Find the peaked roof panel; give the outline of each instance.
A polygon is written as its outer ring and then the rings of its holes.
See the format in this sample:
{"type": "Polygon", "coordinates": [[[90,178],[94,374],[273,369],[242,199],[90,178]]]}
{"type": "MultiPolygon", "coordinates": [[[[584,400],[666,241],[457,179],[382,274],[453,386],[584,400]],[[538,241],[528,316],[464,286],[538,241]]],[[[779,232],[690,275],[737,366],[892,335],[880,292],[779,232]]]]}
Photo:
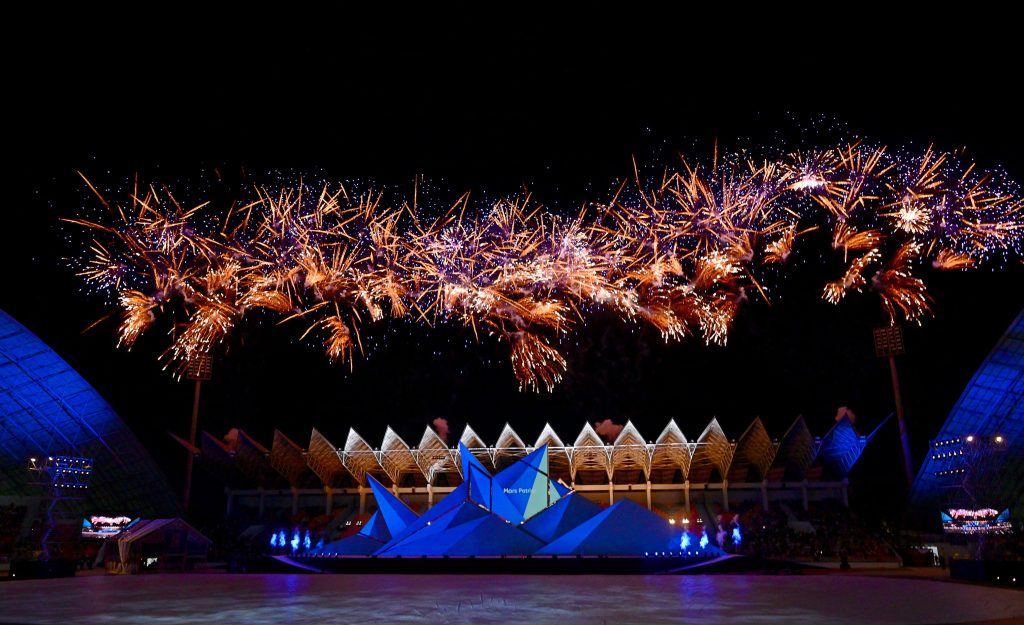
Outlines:
{"type": "Polygon", "coordinates": [[[344,466],[337,450],[318,430],[314,429],[311,434],[309,448],[306,458],[307,465],[320,479],[325,485],[332,486],[344,475],[344,466]]]}
{"type": "MultiPolygon", "coordinates": [[[[764,479],[775,456],[776,448],[768,434],[760,418],[756,418],[739,438],[730,468],[730,473],[737,469],[744,472],[747,467],[751,466],[757,469],[759,475],[764,479]]],[[[745,478],[745,474],[736,478],[729,476],[729,480],[745,478]]]]}
{"type": "Polygon", "coordinates": [[[848,415],[844,415],[829,431],[822,439],[815,459],[833,479],[841,479],[846,477],[860,456],[867,442],[867,436],[859,436],[848,415]]]}
{"type": "Polygon", "coordinates": [[[803,417],[799,416],[784,435],[778,449],[772,466],[782,469],[794,479],[803,479],[812,463],[817,449],[817,445],[803,417]]]}
{"type": "Polygon", "coordinates": [[[716,468],[724,479],[727,475],[729,466],[732,460],[733,450],[732,446],[721,427],[716,419],[712,419],[698,439],[689,470],[692,472],[698,467],[710,466],[716,468]]]}
{"type": "Polygon", "coordinates": [[[276,473],[273,469],[270,462],[269,451],[241,429],[237,429],[234,460],[241,471],[248,477],[264,488],[275,482],[276,473]]]}
{"type": "Polygon", "coordinates": [[[303,451],[299,446],[278,430],[275,430],[270,453],[270,465],[293,486],[297,486],[301,481],[303,476],[309,469],[306,463],[303,451]]]}
{"type": "Polygon", "coordinates": [[[383,442],[378,455],[378,462],[393,483],[399,483],[401,478],[402,474],[413,472],[420,473],[420,468],[410,448],[400,436],[389,426],[386,430],[383,442]]]}
{"type": "Polygon", "coordinates": [[[613,470],[641,469],[646,477],[650,473],[650,450],[642,437],[631,421],[627,422],[613,444],[610,457],[613,470]]]}
{"type": "MultiPolygon", "coordinates": [[[[344,467],[359,484],[366,485],[366,474],[377,470],[383,470],[372,447],[352,428],[350,428],[341,457],[344,467]]],[[[312,442],[309,450],[312,452],[312,442]]]]}
{"type": "Polygon", "coordinates": [[[488,446],[467,423],[459,442],[467,448],[482,465],[490,471],[493,467],[493,459],[488,446]]]}
{"type": "Polygon", "coordinates": [[[527,451],[526,446],[521,438],[507,422],[499,435],[493,450],[493,465],[497,469],[507,466],[516,460],[526,455],[527,451]]]}
{"type": "Polygon", "coordinates": [[[656,440],[651,456],[650,469],[680,469],[684,477],[688,475],[690,465],[692,458],[692,447],[687,441],[685,436],[673,419],[666,426],[656,440]]]}
{"type": "Polygon", "coordinates": [[[584,426],[577,438],[570,453],[571,473],[573,480],[580,470],[603,470],[609,475],[611,471],[611,463],[608,450],[602,439],[588,421],[584,426]]]}
{"type": "Polygon", "coordinates": [[[461,476],[461,469],[452,452],[447,445],[430,426],[427,426],[416,453],[417,464],[429,483],[433,483],[436,476],[442,473],[449,473],[461,476]]]}

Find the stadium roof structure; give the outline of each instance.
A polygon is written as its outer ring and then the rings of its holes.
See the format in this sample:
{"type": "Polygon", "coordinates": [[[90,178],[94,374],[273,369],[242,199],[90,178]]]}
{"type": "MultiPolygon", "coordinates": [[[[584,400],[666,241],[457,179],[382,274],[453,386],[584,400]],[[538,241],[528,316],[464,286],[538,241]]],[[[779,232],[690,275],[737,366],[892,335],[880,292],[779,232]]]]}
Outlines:
{"type": "MultiPolygon", "coordinates": [[[[371,555],[377,557],[454,557],[546,555],[596,555],[641,556],[651,552],[683,552],[683,529],[628,500],[621,500],[605,510],[552,480],[549,473],[548,448],[543,445],[493,475],[460,443],[464,474],[471,476],[420,517],[373,477],[368,478],[379,505],[378,509],[358,534],[308,551],[305,556],[371,555]]],[[[694,548],[690,555],[712,556],[722,554],[720,550],[704,541],[704,546],[694,548]]]]}
{"type": "Polygon", "coordinates": [[[466,480],[466,453],[485,471],[499,471],[544,447],[551,476],[567,484],[661,482],[768,481],[844,480],[875,433],[858,434],[852,422],[845,416],[820,438],[812,435],[802,417],[797,419],[780,438],[772,439],[758,418],[735,440],[730,440],[715,419],[693,440],[688,439],[673,419],[654,440],[648,440],[629,422],[612,443],[606,443],[588,423],[575,438],[562,438],[547,424],[531,446],[506,424],[494,445],[487,445],[468,424],[455,448],[449,447],[429,425],[417,445],[410,445],[389,426],[380,445],[374,446],[350,428],[343,446],[336,446],[314,428],[306,451],[277,430],[269,451],[241,430],[232,430],[223,440],[203,432],[201,451],[202,464],[233,488],[289,486],[294,487],[335,487],[368,486],[370,476],[387,485],[416,486],[444,483],[452,487],[466,480]]]}
{"type": "Polygon", "coordinates": [[[912,487],[911,503],[931,526],[939,523],[938,508],[952,505],[961,506],[1009,508],[1016,519],[1024,518],[1024,401],[1024,311],[1022,311],[979,367],[950,413],[931,446],[912,487]]]}
{"type": "Polygon", "coordinates": [[[5,312],[0,311],[0,495],[31,496],[42,494],[29,480],[28,463],[30,458],[63,455],[93,458],[93,473],[87,497],[75,505],[105,513],[152,517],[176,515],[180,508],[165,478],[151,457],[131,431],[97,392],[47,345],[5,312]]]}

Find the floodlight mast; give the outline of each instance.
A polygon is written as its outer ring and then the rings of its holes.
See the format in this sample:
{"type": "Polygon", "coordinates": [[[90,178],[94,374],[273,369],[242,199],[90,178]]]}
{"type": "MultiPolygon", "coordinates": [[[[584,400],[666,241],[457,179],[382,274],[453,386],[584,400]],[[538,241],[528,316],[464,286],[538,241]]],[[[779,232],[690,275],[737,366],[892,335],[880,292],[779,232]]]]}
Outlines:
{"type": "Polygon", "coordinates": [[[895,357],[904,354],[905,350],[901,327],[897,325],[893,325],[876,329],[873,332],[876,356],[888,358],[897,419],[899,429],[904,465],[904,469],[908,487],[913,483],[914,475],[900,386],[895,357]]]}
{"type": "Polygon", "coordinates": [[[189,361],[186,371],[187,379],[195,381],[189,441],[191,447],[188,451],[183,497],[183,510],[188,513],[195,455],[192,451],[196,448],[197,426],[202,382],[212,379],[212,356],[208,353],[195,354],[189,361]]]}

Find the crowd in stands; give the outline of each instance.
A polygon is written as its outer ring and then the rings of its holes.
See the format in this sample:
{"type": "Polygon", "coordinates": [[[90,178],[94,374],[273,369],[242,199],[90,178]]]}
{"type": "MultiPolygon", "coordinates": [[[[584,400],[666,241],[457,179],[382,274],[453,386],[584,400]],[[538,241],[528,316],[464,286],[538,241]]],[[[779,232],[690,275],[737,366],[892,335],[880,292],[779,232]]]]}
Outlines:
{"type": "Polygon", "coordinates": [[[739,511],[738,520],[743,530],[743,541],[736,551],[744,554],[776,559],[817,561],[836,560],[880,562],[898,560],[896,554],[880,531],[870,529],[847,508],[836,502],[811,503],[806,511],[778,505],[767,511],[757,503],[739,511]]]}

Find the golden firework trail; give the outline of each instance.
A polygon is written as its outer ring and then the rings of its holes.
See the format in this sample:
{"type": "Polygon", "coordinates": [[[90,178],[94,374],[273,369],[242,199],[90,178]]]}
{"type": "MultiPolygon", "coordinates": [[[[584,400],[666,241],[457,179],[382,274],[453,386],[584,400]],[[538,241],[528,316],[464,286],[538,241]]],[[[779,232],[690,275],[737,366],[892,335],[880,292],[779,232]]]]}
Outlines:
{"type": "Polygon", "coordinates": [[[923,275],[927,270],[963,270],[1018,254],[1024,231],[1024,202],[1016,186],[996,172],[981,172],[961,154],[930,149],[916,155],[854,143],[758,161],[746,155],[718,155],[710,165],[685,160],[652,183],[624,183],[606,203],[589,205],[573,216],[545,210],[527,194],[497,200],[478,211],[466,194],[437,214],[421,208],[417,188],[411,201],[389,206],[381,192],[352,193],[342,185],[257,188],[251,201],[219,210],[204,202],[186,207],[167,188],[134,184],[123,203],[110,202],[86,179],[102,206],[99,216],[67,218],[91,234],[78,261],[79,275],[91,286],[114,294],[120,317],[119,344],[129,348],[163,316],[176,328],[164,358],[179,374],[192,358],[216,349],[251,316],[305,325],[304,336],[321,340],[329,360],[351,363],[362,350],[361,328],[388,318],[406,318],[425,325],[455,321],[481,340],[490,335],[510,345],[510,363],[522,390],[554,389],[568,367],[558,342],[601,310],[654,327],[667,341],[693,336],[724,345],[736,313],[753,295],[768,300],[767,282],[798,270],[791,261],[809,232],[832,233],[821,262],[841,268],[823,288],[822,298],[836,304],[852,292],[874,292],[891,322],[918,321],[932,311],[923,275]]]}

